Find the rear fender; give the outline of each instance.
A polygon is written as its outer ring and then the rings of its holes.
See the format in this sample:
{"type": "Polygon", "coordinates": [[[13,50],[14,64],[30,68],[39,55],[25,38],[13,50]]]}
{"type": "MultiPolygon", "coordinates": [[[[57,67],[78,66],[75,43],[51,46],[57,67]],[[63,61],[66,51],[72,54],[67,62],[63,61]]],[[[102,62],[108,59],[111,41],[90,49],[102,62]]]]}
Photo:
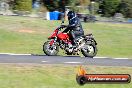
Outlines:
{"type": "Polygon", "coordinates": [[[87,36],[86,35],[85,40],[87,44],[97,45],[97,43],[93,37],[91,36],[87,36]]]}
{"type": "Polygon", "coordinates": [[[88,44],[97,45],[96,41],[90,40],[89,40],[85,42],[87,43],[85,44],[88,44]]]}

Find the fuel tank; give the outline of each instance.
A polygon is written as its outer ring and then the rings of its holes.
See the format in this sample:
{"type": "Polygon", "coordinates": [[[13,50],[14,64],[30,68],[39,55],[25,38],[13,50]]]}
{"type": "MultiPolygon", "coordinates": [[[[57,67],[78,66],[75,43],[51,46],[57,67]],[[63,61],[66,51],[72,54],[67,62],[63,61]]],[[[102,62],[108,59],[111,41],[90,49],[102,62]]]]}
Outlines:
{"type": "Polygon", "coordinates": [[[61,40],[65,40],[69,39],[69,35],[66,33],[61,33],[56,36],[61,40]]]}

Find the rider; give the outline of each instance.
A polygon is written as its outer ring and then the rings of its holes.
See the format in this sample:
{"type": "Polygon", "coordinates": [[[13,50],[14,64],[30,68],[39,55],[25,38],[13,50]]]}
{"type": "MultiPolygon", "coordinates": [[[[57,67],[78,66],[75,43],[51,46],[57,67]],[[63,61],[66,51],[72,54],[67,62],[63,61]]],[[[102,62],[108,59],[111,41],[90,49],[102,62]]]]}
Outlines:
{"type": "Polygon", "coordinates": [[[68,30],[71,36],[73,41],[73,45],[76,46],[76,38],[77,38],[82,35],[84,35],[84,33],[81,23],[79,19],[76,15],[74,11],[69,11],[67,15],[68,17],[69,24],[65,30],[62,32],[64,33],[68,32],[68,30]]]}

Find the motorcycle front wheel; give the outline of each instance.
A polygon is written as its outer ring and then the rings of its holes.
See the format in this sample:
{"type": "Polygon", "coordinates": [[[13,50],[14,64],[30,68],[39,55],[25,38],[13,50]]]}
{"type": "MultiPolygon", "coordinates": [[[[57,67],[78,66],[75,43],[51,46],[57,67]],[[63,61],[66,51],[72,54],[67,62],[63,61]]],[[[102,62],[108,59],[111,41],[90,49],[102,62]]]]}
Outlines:
{"type": "Polygon", "coordinates": [[[97,53],[97,49],[96,45],[88,44],[86,44],[82,49],[81,51],[84,56],[87,57],[94,58],[92,57],[96,56],[97,53]]]}
{"type": "Polygon", "coordinates": [[[59,50],[59,46],[56,44],[50,45],[50,41],[48,41],[44,43],[43,48],[44,53],[49,56],[54,56],[58,54],[59,50]]]}

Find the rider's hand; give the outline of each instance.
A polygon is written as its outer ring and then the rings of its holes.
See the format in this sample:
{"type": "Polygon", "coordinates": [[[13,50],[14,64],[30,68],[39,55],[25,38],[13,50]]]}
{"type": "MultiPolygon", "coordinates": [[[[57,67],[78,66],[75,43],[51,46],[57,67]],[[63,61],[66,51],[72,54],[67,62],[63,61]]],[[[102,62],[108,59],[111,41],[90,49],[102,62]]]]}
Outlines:
{"type": "Polygon", "coordinates": [[[61,28],[63,28],[67,27],[67,25],[61,25],[61,28]]]}
{"type": "Polygon", "coordinates": [[[68,24],[67,28],[71,28],[73,26],[69,25],[68,24]]]}

